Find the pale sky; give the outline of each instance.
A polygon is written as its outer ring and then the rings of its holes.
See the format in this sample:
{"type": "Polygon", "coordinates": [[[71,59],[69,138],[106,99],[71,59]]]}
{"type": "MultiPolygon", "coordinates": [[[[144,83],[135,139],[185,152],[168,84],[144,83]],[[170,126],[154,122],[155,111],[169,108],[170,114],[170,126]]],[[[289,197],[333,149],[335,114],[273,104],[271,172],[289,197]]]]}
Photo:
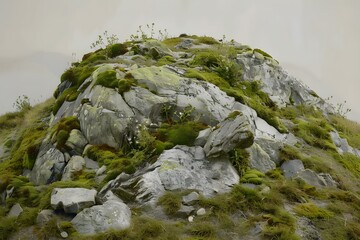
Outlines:
{"type": "Polygon", "coordinates": [[[97,36],[106,30],[119,36],[121,40],[129,39],[130,35],[136,33],[138,26],[154,23],[157,29],[167,29],[170,36],[177,36],[182,33],[213,36],[220,39],[224,34],[228,40],[233,39],[256,48],[260,48],[271,54],[290,73],[307,84],[323,98],[334,96],[333,103],[346,101],[352,112],[347,116],[360,122],[360,110],[358,106],[360,85],[360,0],[224,0],[220,1],[202,0],[97,0],[0,0],[0,114],[12,110],[12,104],[19,95],[26,94],[36,103],[52,95],[62,73],[74,59],[80,59],[84,53],[91,51],[90,46],[97,38],[97,36]]]}

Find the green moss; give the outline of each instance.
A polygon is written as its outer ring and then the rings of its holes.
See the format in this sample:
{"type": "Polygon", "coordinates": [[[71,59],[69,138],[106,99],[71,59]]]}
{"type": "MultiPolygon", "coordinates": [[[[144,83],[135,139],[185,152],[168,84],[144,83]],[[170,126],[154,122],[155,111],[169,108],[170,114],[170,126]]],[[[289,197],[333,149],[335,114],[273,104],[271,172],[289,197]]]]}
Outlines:
{"type": "Polygon", "coordinates": [[[52,127],[52,134],[53,138],[55,137],[57,144],[57,149],[61,149],[65,147],[65,144],[68,139],[70,135],[70,133],[73,129],[77,129],[80,130],[80,125],[79,121],[76,116],[73,116],[69,117],[65,117],[60,120],[57,124],[52,127]]]}
{"type": "Polygon", "coordinates": [[[212,37],[206,36],[191,36],[191,38],[198,40],[195,42],[199,43],[211,45],[218,44],[220,44],[217,40],[212,37]]]}
{"type": "Polygon", "coordinates": [[[127,51],[128,53],[127,46],[124,44],[120,43],[116,43],[106,47],[107,56],[110,58],[113,58],[117,56],[125,54],[127,51]]]}
{"type": "Polygon", "coordinates": [[[179,37],[174,37],[176,38],[167,38],[161,42],[163,43],[167,46],[173,50],[175,49],[175,46],[182,42],[183,39],[179,37]]]}
{"type": "Polygon", "coordinates": [[[109,88],[114,88],[118,86],[118,83],[119,81],[116,76],[116,71],[114,70],[108,70],[103,72],[102,72],[97,75],[97,77],[96,81],[94,85],[100,85],[109,88]]]}
{"type": "Polygon", "coordinates": [[[234,120],[237,116],[242,115],[242,113],[236,110],[230,113],[229,114],[227,118],[228,119],[234,120]]]}
{"type": "Polygon", "coordinates": [[[56,140],[57,142],[57,148],[60,149],[64,147],[66,142],[70,135],[66,130],[61,130],[57,133],[56,137],[57,136],[56,140]]]}
{"type": "Polygon", "coordinates": [[[136,81],[133,79],[122,79],[118,81],[118,92],[121,94],[130,90],[132,86],[136,86],[136,81]]]}
{"type": "Polygon", "coordinates": [[[192,146],[200,131],[206,128],[207,127],[202,124],[198,122],[191,121],[172,125],[166,124],[162,124],[158,130],[156,136],[160,141],[172,143],[170,144],[174,145],[183,145],[192,146]]]}
{"type": "Polygon", "coordinates": [[[304,204],[299,204],[294,207],[294,210],[298,215],[307,217],[311,219],[317,218],[321,219],[325,219],[333,217],[334,214],[328,210],[317,207],[315,204],[311,203],[302,203],[304,204]]]}
{"type": "Polygon", "coordinates": [[[181,206],[181,195],[171,192],[168,191],[160,197],[157,204],[162,206],[162,207],[164,211],[167,215],[175,215],[179,210],[181,206]]]}
{"type": "Polygon", "coordinates": [[[272,56],[260,49],[255,48],[255,49],[252,51],[257,52],[261,54],[265,57],[273,58],[272,57],[272,56]]]}
{"type": "Polygon", "coordinates": [[[173,63],[177,62],[176,61],[172,56],[163,56],[165,57],[160,58],[157,63],[157,66],[170,65],[173,63]]]}
{"type": "Polygon", "coordinates": [[[197,79],[206,81],[215,85],[219,87],[223,87],[226,88],[230,87],[229,83],[224,79],[222,78],[217,74],[213,72],[204,72],[194,69],[188,69],[186,73],[185,72],[185,77],[191,78],[195,78],[197,79]]]}
{"type": "Polygon", "coordinates": [[[262,184],[263,183],[263,179],[265,176],[264,174],[254,169],[252,169],[245,172],[245,173],[240,180],[243,183],[252,183],[258,185],[262,184]]]}

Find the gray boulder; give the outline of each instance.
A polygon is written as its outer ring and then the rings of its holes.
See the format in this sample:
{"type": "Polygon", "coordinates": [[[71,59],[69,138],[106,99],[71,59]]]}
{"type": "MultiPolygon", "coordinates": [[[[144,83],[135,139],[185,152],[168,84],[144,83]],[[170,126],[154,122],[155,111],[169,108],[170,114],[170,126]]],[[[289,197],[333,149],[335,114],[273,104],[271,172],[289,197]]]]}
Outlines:
{"type": "Polygon", "coordinates": [[[226,119],[218,125],[219,127],[211,133],[204,147],[205,152],[207,157],[216,157],[224,153],[227,153],[233,149],[237,147],[243,148],[247,148],[253,144],[254,136],[253,132],[250,126],[247,118],[241,113],[234,118],[228,118],[226,119]]]}
{"type": "Polygon", "coordinates": [[[183,204],[187,205],[191,205],[198,201],[200,196],[197,192],[191,192],[191,193],[187,195],[182,197],[182,200],[183,204]]]}
{"type": "Polygon", "coordinates": [[[291,178],[295,176],[300,172],[305,170],[304,166],[301,160],[296,159],[294,160],[289,160],[284,162],[281,166],[281,168],[283,172],[285,177],[287,178],[291,178]]]}
{"type": "Polygon", "coordinates": [[[7,216],[10,217],[17,217],[23,212],[23,208],[19,205],[21,204],[15,203],[17,204],[13,205],[9,212],[7,216]]]}
{"type": "Polygon", "coordinates": [[[75,129],[73,129],[70,133],[69,137],[65,144],[68,147],[73,150],[78,154],[80,155],[82,154],[84,149],[88,142],[87,141],[83,134],[79,130],[75,129]]]}
{"type": "Polygon", "coordinates": [[[87,157],[84,157],[85,163],[85,167],[88,169],[95,170],[99,169],[99,165],[98,162],[95,161],[87,157]]]}
{"type": "Polygon", "coordinates": [[[85,209],[76,215],[74,219],[71,221],[74,227],[80,234],[91,235],[97,233],[106,231],[110,229],[117,230],[122,230],[130,227],[131,219],[131,211],[127,205],[118,201],[110,200],[101,205],[93,206],[93,207],[85,209]]]}
{"type": "Polygon", "coordinates": [[[212,131],[212,129],[210,128],[206,128],[208,129],[205,129],[199,132],[198,136],[195,141],[194,144],[195,146],[199,146],[203,147],[206,143],[212,131]]]}
{"type": "Polygon", "coordinates": [[[64,170],[61,181],[68,181],[72,180],[74,174],[78,173],[79,172],[84,169],[85,164],[85,160],[83,157],[79,156],[73,156],[67,164],[64,170]]]}
{"type": "Polygon", "coordinates": [[[231,187],[239,182],[239,177],[235,169],[226,157],[208,160],[205,156],[204,150],[200,147],[177,146],[172,149],[163,152],[155,163],[144,170],[139,170],[134,176],[127,180],[118,178],[111,182],[100,191],[102,192],[113,189],[114,194],[117,188],[121,188],[128,189],[135,192],[137,202],[155,204],[158,198],[167,190],[197,190],[206,197],[210,197],[217,193],[224,193],[230,191],[231,187]]]}
{"type": "Polygon", "coordinates": [[[80,114],[79,119],[82,131],[88,140],[90,144],[96,145],[100,145],[105,144],[115,148],[119,148],[124,145],[127,140],[128,125],[132,122],[132,116],[134,115],[129,116],[102,108],[95,107],[85,104],[82,108],[80,114]]]}
{"type": "Polygon", "coordinates": [[[315,187],[323,187],[327,186],[327,184],[324,178],[320,177],[317,173],[312,170],[308,169],[306,169],[302,171],[298,173],[299,174],[295,177],[302,180],[308,184],[315,187]]]}
{"type": "Polygon", "coordinates": [[[250,168],[253,168],[261,172],[265,173],[271,170],[276,168],[276,164],[272,161],[270,157],[258,144],[254,143],[251,147],[247,148],[247,152],[249,153],[249,164],[250,168]]]}
{"type": "Polygon", "coordinates": [[[30,174],[30,180],[37,185],[42,185],[47,184],[56,180],[57,175],[61,174],[66,164],[64,156],[62,152],[55,148],[51,147],[49,148],[43,144],[36,160],[33,168],[30,174]]]}
{"type": "Polygon", "coordinates": [[[339,153],[341,154],[346,153],[350,153],[355,155],[356,156],[360,157],[360,151],[351,147],[346,139],[340,137],[339,133],[336,131],[332,131],[331,133],[330,131],[330,135],[332,139],[332,140],[336,146],[339,153]]]}
{"type": "Polygon", "coordinates": [[[97,191],[92,189],[92,190],[81,188],[54,188],[51,195],[51,205],[53,209],[63,209],[67,213],[77,213],[86,208],[93,206],[95,203],[95,198],[97,191]]]}
{"type": "Polygon", "coordinates": [[[40,210],[40,214],[39,212],[38,215],[36,219],[36,224],[40,225],[41,226],[45,224],[51,220],[54,216],[54,211],[50,209],[45,209],[41,211],[40,210]]]}

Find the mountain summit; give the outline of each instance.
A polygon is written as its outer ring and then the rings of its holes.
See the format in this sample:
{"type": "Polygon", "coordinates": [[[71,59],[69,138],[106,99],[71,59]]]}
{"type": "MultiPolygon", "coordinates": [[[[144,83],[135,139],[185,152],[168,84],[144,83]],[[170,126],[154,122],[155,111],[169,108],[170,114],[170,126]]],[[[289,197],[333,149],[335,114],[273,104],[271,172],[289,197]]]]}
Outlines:
{"type": "Polygon", "coordinates": [[[123,43],[117,43],[114,37],[107,38],[109,44],[104,44],[101,37],[93,45],[97,50],[83,56],[82,61],[74,63],[64,73],[52,99],[31,108],[19,102],[20,111],[0,116],[0,239],[9,239],[250,239],[360,239],[360,125],[346,119],[342,108],[334,108],[308,87],[290,75],[266,52],[232,41],[218,41],[210,37],[190,36],[183,34],[176,38],[154,39],[144,35],[123,43]]]}

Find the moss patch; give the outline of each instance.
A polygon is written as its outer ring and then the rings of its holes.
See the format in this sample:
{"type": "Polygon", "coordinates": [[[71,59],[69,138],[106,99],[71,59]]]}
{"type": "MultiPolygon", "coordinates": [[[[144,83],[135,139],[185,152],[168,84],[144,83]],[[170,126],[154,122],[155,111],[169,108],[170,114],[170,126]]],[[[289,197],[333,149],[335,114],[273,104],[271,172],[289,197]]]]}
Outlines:
{"type": "Polygon", "coordinates": [[[333,217],[334,214],[328,210],[317,207],[315,204],[311,203],[302,203],[304,204],[299,204],[295,206],[294,210],[298,215],[308,217],[306,218],[315,219],[313,218],[325,219],[333,217]]]}

